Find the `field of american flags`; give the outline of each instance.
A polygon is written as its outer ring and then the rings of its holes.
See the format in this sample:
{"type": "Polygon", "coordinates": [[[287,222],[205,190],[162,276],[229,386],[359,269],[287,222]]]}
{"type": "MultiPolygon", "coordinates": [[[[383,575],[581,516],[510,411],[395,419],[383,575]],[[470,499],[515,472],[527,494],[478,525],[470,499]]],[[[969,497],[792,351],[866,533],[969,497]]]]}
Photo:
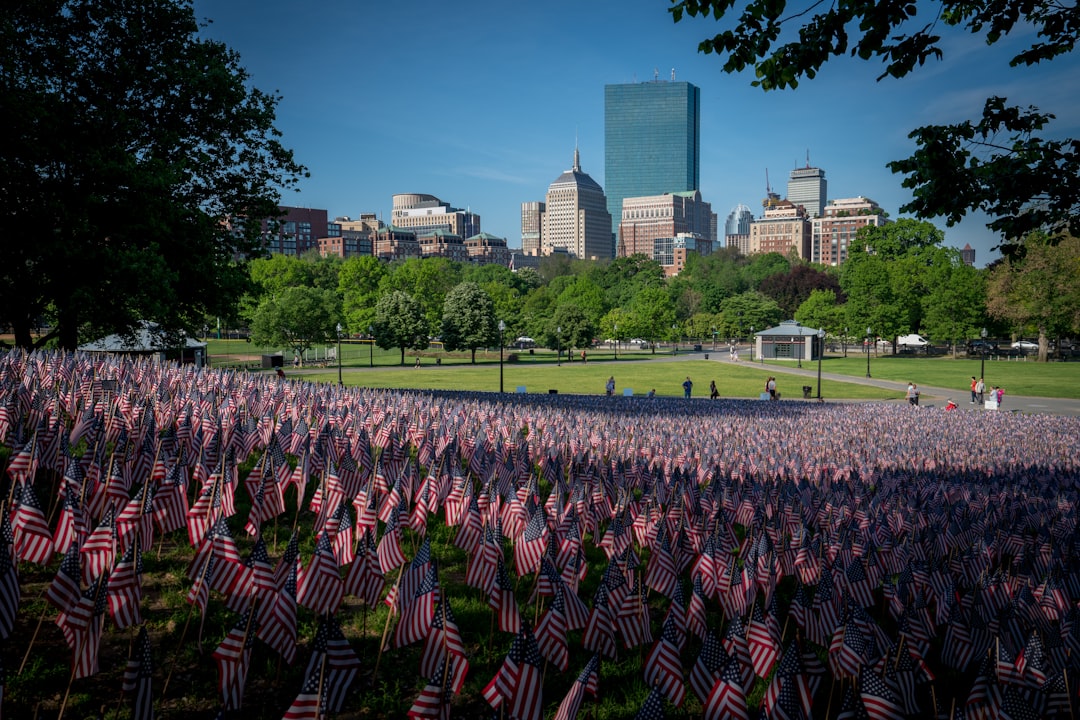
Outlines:
{"type": "Polygon", "coordinates": [[[373,391],[84,355],[10,353],[0,358],[0,439],[6,448],[0,562],[0,640],[4,665],[3,709],[11,716],[215,717],[451,717],[779,717],[1026,717],[1070,717],[1076,710],[1080,622],[1076,514],[1080,420],[1060,417],[936,412],[904,406],[682,401],[565,396],[373,391]]]}

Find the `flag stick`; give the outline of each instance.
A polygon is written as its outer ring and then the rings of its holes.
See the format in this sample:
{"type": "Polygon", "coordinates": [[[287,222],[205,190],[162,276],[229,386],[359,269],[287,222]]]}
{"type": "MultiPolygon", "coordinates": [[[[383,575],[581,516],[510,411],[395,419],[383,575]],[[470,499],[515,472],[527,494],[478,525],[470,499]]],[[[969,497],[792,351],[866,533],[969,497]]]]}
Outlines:
{"type": "MultiPolygon", "coordinates": [[[[58,720],[62,720],[73,682],[77,673],[80,655],[83,650],[84,643],[89,639],[90,629],[88,624],[86,633],[80,640],[76,647],[76,651],[74,656],[72,669],[59,711],[58,716],[58,720]]],[[[98,585],[95,591],[93,605],[96,608],[97,603],[103,588],[107,582],[105,576],[98,578],[98,585]]],[[[92,622],[99,622],[99,632],[104,623],[104,614],[103,612],[101,618],[93,617],[92,622]]]]}
{"type": "MultiPolygon", "coordinates": [[[[16,676],[21,675],[37,636],[41,628],[45,616],[48,610],[48,605],[46,604],[41,613],[36,627],[18,670],[16,676]]],[[[44,590],[39,597],[39,601],[44,594],[44,590]]]]}
{"type": "MultiPolygon", "coordinates": [[[[388,614],[380,642],[379,650],[375,667],[372,675],[373,679],[377,675],[385,645],[389,627],[392,618],[394,614],[394,607],[389,607],[388,614]]],[[[395,581],[394,590],[395,603],[400,603],[400,599],[398,596],[398,592],[405,567],[401,566],[397,577],[395,581]]]]}

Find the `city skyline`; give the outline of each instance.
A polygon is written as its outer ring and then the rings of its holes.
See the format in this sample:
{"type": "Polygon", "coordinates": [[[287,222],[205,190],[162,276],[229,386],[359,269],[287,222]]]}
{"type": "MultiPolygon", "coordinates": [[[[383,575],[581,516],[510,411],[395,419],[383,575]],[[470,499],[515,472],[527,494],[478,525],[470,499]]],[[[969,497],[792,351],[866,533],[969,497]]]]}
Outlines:
{"type": "MultiPolygon", "coordinates": [[[[423,1],[409,4],[353,4],[334,0],[307,6],[288,0],[237,0],[226,5],[195,0],[196,16],[213,20],[203,33],[236,49],[256,88],[281,94],[277,126],[311,176],[300,183],[300,193],[283,193],[282,205],[327,209],[331,217],[372,213],[389,222],[394,194],[426,193],[480,215],[482,230],[521,246],[521,203],[540,200],[547,186],[569,168],[575,147],[580,149],[582,167],[604,188],[604,86],[669,79],[690,82],[701,90],[701,194],[722,219],[741,202],[759,218],[767,184],[783,195],[790,171],[808,164],[826,171],[830,197],[869,197],[896,219],[910,194],[884,164],[909,156],[915,147],[906,135],[920,125],[958,122],[979,116],[984,98],[994,93],[1056,115],[1048,134],[1057,137],[1080,135],[1075,53],[1033,69],[1009,69],[1007,50],[1030,38],[1007,39],[1004,48],[985,48],[980,38],[942,28],[945,62],[932,61],[905,79],[875,82],[879,64],[835,59],[795,91],[765,93],[749,85],[753,74],[725,75],[716,55],[699,55],[696,44],[722,26],[689,18],[675,25],[661,0],[630,0],[613,13],[608,6],[560,1],[520,6],[483,0],[458,7],[423,1]]],[[[980,267],[998,255],[989,250],[1000,241],[984,227],[986,219],[972,215],[955,228],[944,228],[946,246],[972,245],[980,267]]]]}

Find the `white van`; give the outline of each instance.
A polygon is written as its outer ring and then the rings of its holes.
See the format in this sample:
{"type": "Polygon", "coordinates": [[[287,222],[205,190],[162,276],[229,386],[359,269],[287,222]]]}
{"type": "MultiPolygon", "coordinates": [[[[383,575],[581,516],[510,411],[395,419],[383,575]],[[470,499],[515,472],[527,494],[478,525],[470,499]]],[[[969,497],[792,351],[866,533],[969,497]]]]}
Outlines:
{"type": "Polygon", "coordinates": [[[929,341],[917,334],[910,334],[897,337],[897,348],[923,348],[929,345],[929,341]]]}

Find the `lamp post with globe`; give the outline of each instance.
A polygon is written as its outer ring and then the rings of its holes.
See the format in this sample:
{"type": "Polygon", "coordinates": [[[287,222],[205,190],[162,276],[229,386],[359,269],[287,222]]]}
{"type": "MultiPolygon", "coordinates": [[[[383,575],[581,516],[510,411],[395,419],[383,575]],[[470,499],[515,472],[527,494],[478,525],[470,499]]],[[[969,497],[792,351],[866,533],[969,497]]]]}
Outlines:
{"type": "Polygon", "coordinates": [[[336,327],[337,339],[337,346],[336,355],[338,370],[338,382],[340,388],[343,384],[342,377],[341,344],[341,339],[343,327],[342,327],[341,323],[337,323],[336,327]]]}
{"type": "Polygon", "coordinates": [[[818,345],[818,366],[817,389],[817,399],[821,401],[821,377],[822,357],[824,353],[824,341],[825,333],[824,329],[819,329],[817,333],[818,345]]]}
{"type": "Polygon", "coordinates": [[[504,339],[503,335],[506,326],[504,321],[500,320],[498,324],[500,351],[500,369],[499,371],[500,393],[504,393],[503,376],[503,351],[504,339]]]}
{"type": "Polygon", "coordinates": [[[873,340],[871,327],[868,326],[866,330],[866,336],[867,368],[866,377],[871,378],[870,364],[871,344],[873,340]]]}
{"type": "Polygon", "coordinates": [[[988,334],[987,330],[984,326],[979,334],[982,340],[981,351],[980,379],[985,377],[985,361],[987,345],[986,339],[988,334]]]}

